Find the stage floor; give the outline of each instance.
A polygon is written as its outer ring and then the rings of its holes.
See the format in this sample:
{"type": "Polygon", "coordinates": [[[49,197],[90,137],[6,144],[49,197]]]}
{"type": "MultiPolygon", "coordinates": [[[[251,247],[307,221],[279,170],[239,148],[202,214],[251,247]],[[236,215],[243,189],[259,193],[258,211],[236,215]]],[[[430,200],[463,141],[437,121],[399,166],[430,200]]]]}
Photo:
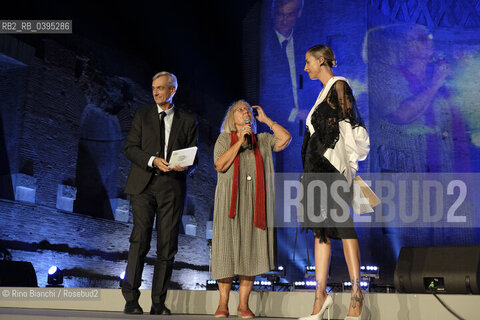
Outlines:
{"type": "MultiPolygon", "coordinates": [[[[54,319],[165,319],[214,319],[213,315],[218,305],[218,291],[212,291],[168,290],[166,305],[176,314],[172,316],[152,316],[147,313],[143,315],[127,315],[122,312],[125,303],[120,289],[70,288],[55,289],[70,292],[82,290],[98,291],[98,297],[91,299],[82,298],[68,299],[51,298],[45,299],[28,296],[21,298],[16,294],[25,290],[51,292],[51,288],[16,288],[0,287],[0,320],[7,319],[21,320],[54,319]]],[[[450,320],[455,318],[432,294],[369,293],[364,292],[365,308],[371,316],[371,320],[450,320]]],[[[264,291],[262,292],[252,292],[249,302],[250,309],[262,319],[294,319],[311,314],[315,291],[278,292],[264,291]]],[[[439,294],[438,298],[447,306],[466,320],[478,320],[478,307],[480,303],[480,295],[467,295],[439,294]]],[[[351,295],[348,291],[343,293],[331,293],[334,303],[331,312],[332,319],[343,319],[347,313],[351,295]]],[[[149,311],[151,303],[151,290],[142,290],[139,302],[145,311],[149,311]]],[[[238,291],[231,291],[229,307],[231,314],[231,318],[236,318],[236,310],[238,306],[238,291]]]]}
{"type": "MultiPolygon", "coordinates": [[[[0,308],[0,320],[56,320],[60,319],[83,320],[81,319],[96,320],[135,319],[143,319],[186,320],[192,320],[215,319],[213,316],[205,315],[177,314],[179,315],[164,316],[158,315],[152,316],[147,313],[142,315],[128,315],[121,312],[111,312],[89,311],[69,310],[47,309],[36,309],[14,308],[0,308]]],[[[259,317],[255,319],[280,320],[293,319],[295,318],[273,318],[259,317]]],[[[231,316],[231,318],[236,318],[236,316],[231,316]]]]}

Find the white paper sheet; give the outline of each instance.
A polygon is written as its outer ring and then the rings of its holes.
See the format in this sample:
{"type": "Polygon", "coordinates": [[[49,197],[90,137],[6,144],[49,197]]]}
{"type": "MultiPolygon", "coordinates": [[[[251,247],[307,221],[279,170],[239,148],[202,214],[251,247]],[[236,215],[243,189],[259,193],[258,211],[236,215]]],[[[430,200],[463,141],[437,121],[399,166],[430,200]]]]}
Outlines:
{"type": "Polygon", "coordinates": [[[178,166],[183,167],[191,166],[193,164],[197,151],[198,147],[191,147],[189,148],[174,150],[172,153],[169,162],[169,167],[172,168],[178,165],[178,166]]]}

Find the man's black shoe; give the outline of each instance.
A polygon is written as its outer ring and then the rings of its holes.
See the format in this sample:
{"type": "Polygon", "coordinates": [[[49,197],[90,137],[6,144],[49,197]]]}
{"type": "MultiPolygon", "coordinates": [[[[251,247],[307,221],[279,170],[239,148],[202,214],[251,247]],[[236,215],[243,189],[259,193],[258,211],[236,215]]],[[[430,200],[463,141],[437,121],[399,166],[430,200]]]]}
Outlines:
{"type": "Polygon", "coordinates": [[[143,310],[142,309],[138,303],[136,304],[131,304],[127,303],[125,306],[124,311],[125,314],[143,314],[143,310]]]}
{"type": "Polygon", "coordinates": [[[171,312],[166,306],[162,305],[152,305],[150,312],[150,314],[155,315],[171,315],[171,312]]]}

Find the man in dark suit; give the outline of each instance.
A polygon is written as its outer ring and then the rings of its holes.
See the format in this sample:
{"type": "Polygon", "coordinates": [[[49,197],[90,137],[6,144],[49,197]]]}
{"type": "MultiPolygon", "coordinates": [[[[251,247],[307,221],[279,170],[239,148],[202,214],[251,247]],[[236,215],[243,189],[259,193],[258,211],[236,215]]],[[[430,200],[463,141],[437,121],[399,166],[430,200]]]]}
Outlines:
{"type": "Polygon", "coordinates": [[[172,73],[160,72],[153,77],[152,86],[153,96],[156,104],[139,108],[134,117],[130,131],[127,137],[124,152],[126,156],[132,163],[126,186],[125,193],[130,194],[133,213],[133,228],[130,240],[130,246],[125,277],[122,287],[122,292],[126,302],[124,312],[130,314],[142,314],[143,311],[138,302],[140,292],[141,278],[146,255],[149,251],[154,220],[156,216],[157,242],[157,258],[155,262],[152,289],[152,306],[149,314],[170,314],[170,310],[165,305],[168,284],[171,277],[174,258],[178,248],[178,231],[186,193],[186,178],[195,168],[198,161],[197,156],[193,167],[170,167],[168,162],[173,150],[198,146],[198,126],[194,117],[175,108],[172,99],[177,89],[177,79],[172,73]]]}
{"type": "Polygon", "coordinates": [[[271,10],[272,28],[268,28],[265,32],[263,40],[261,72],[261,85],[264,89],[260,91],[261,97],[261,101],[264,105],[265,110],[274,109],[269,112],[277,114],[281,109],[279,121],[283,127],[290,122],[296,121],[296,115],[295,111],[298,110],[298,89],[301,85],[300,78],[303,74],[303,67],[304,55],[298,43],[298,35],[293,31],[297,20],[301,17],[303,6],[303,0],[273,0],[271,10]]]}
{"type": "Polygon", "coordinates": [[[304,0],[272,0],[269,20],[265,21],[267,25],[263,34],[261,54],[259,102],[267,113],[275,114],[278,122],[292,134],[292,141],[288,149],[284,152],[275,154],[275,162],[276,170],[280,172],[302,172],[301,162],[297,160],[301,150],[306,117],[316,98],[319,90],[315,90],[311,81],[304,81],[305,52],[314,44],[308,37],[309,33],[297,25],[301,20],[304,4],[304,0]]]}

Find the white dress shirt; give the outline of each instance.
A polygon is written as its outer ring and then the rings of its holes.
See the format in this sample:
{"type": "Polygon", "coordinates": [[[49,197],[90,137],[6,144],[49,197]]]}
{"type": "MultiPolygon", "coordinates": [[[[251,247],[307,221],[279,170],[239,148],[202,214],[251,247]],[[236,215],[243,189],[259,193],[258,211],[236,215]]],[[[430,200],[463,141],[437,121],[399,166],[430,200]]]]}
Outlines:
{"type": "MultiPolygon", "coordinates": [[[[170,133],[173,121],[174,112],[174,108],[173,104],[172,107],[167,110],[163,110],[157,103],[158,113],[158,117],[160,117],[160,112],[165,112],[166,114],[164,118],[165,140],[164,150],[164,154],[158,156],[164,159],[168,158],[167,157],[167,150],[170,133]]],[[[148,166],[153,168],[153,162],[155,158],[155,156],[153,156],[149,159],[148,166]]]]}

